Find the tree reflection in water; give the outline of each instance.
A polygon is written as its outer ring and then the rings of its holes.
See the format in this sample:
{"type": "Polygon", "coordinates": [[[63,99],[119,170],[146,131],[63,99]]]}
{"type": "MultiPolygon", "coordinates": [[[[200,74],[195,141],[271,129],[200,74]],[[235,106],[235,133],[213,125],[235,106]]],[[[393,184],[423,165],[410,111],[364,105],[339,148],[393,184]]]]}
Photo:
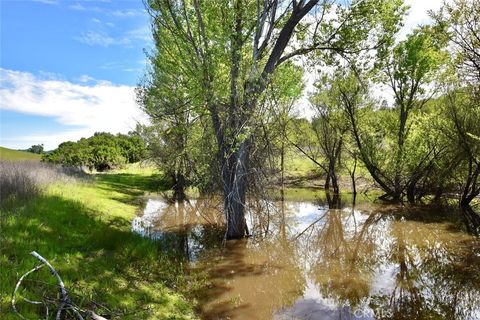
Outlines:
{"type": "Polygon", "coordinates": [[[454,215],[443,212],[422,210],[422,214],[409,215],[398,208],[365,204],[343,208],[340,198],[330,199],[329,204],[305,202],[286,202],[281,192],[280,201],[255,200],[250,202],[247,221],[253,237],[246,240],[230,241],[223,246],[223,220],[218,199],[197,200],[175,205],[157,204],[157,212],[146,210],[145,215],[136,219],[133,224],[134,231],[158,240],[165,250],[177,250],[191,262],[191,271],[207,275],[207,286],[195,292],[200,306],[202,317],[206,319],[467,319],[480,319],[480,248],[478,240],[463,231],[454,215]]]}

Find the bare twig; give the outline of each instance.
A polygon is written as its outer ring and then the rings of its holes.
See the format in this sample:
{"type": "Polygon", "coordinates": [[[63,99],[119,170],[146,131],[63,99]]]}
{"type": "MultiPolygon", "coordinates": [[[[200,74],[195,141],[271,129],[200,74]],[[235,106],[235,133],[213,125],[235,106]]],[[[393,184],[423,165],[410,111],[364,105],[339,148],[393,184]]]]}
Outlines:
{"type": "MultiPolygon", "coordinates": [[[[47,266],[51,274],[56,277],[57,282],[59,287],[61,297],[61,301],[55,319],[60,320],[63,311],[68,312],[70,309],[78,320],[84,320],[84,319],[79,310],[72,302],[65,287],[64,283],[60,276],[53,266],[44,258],[41,255],[32,250],[31,255],[38,259],[42,263],[21,276],[15,287],[12,298],[12,306],[15,313],[22,319],[27,319],[19,313],[16,307],[16,294],[20,287],[24,279],[29,275],[41,269],[44,265],[47,266]]],[[[49,312],[48,306],[46,306],[45,302],[33,301],[22,297],[24,301],[33,304],[45,304],[46,308],[46,316],[48,320],[49,312]]],[[[97,315],[92,311],[89,312],[89,314],[92,318],[96,320],[100,320],[105,319],[97,315]]]]}

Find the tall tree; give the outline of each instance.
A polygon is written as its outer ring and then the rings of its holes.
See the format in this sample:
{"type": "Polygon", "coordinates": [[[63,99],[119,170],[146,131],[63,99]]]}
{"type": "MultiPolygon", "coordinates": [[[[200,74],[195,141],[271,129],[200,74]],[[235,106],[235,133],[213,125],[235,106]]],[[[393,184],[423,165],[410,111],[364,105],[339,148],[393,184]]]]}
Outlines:
{"type": "Polygon", "coordinates": [[[460,194],[460,206],[467,207],[480,193],[480,138],[480,129],[479,125],[480,119],[480,100],[466,88],[453,87],[449,89],[445,97],[445,101],[449,123],[446,128],[445,133],[453,144],[457,146],[452,157],[458,157],[462,160],[460,167],[463,173],[463,185],[460,194]]]}
{"type": "MultiPolygon", "coordinates": [[[[435,90],[429,89],[428,85],[433,86],[432,81],[439,70],[446,54],[441,50],[444,44],[431,28],[424,27],[416,30],[395,48],[385,66],[384,73],[394,94],[394,106],[398,113],[398,125],[393,184],[393,198],[398,201],[405,191],[410,202],[414,202],[414,196],[416,184],[424,175],[428,166],[420,164],[418,169],[408,177],[404,177],[405,151],[405,144],[408,137],[411,113],[422,108],[434,94],[435,90]]],[[[429,159],[422,161],[428,163],[429,159]]]]}
{"type": "Polygon", "coordinates": [[[450,121],[454,131],[449,135],[458,146],[457,151],[461,151],[464,167],[466,172],[461,193],[460,206],[468,207],[474,198],[480,194],[480,143],[478,125],[480,118],[479,108],[480,104],[480,7],[476,1],[468,0],[455,0],[451,2],[445,2],[439,12],[430,12],[439,27],[443,28],[454,52],[454,60],[457,76],[453,81],[454,85],[446,88],[446,103],[450,121]]]}
{"type": "Polygon", "coordinates": [[[404,11],[401,0],[364,0],[354,1],[348,6],[338,5],[333,1],[321,0],[213,0],[209,1],[191,0],[148,0],[147,5],[152,17],[156,50],[154,54],[156,62],[161,65],[164,81],[160,84],[167,91],[179,86],[187,88],[190,103],[198,113],[209,116],[217,144],[227,226],[226,238],[242,238],[247,230],[244,216],[248,180],[252,172],[249,158],[254,142],[253,130],[260,100],[280,65],[289,60],[304,55],[325,55],[325,59],[332,55],[362,50],[392,41],[392,32],[397,31],[400,18],[404,11]]]}
{"type": "MultiPolygon", "coordinates": [[[[279,173],[280,184],[283,186],[285,181],[285,162],[291,146],[289,143],[293,128],[292,121],[294,115],[297,111],[295,107],[297,102],[303,96],[304,85],[302,81],[303,73],[303,68],[294,64],[290,61],[283,64],[276,73],[275,77],[268,87],[262,100],[259,115],[256,116],[257,122],[260,121],[257,127],[261,129],[261,133],[254,133],[258,140],[256,144],[263,144],[265,148],[256,148],[261,157],[270,160],[264,171],[269,172],[279,173]]],[[[252,165],[257,166],[260,164],[258,157],[253,161],[252,165]]],[[[274,175],[274,179],[279,177],[274,175]]],[[[265,188],[263,184],[260,188],[265,188]]]]}
{"type": "Polygon", "coordinates": [[[364,74],[357,67],[347,75],[340,70],[336,76],[340,78],[336,83],[341,99],[341,103],[350,122],[354,140],[359,150],[359,156],[373,178],[385,193],[384,197],[400,202],[406,195],[409,202],[415,202],[419,191],[418,185],[430,171],[433,163],[441,154],[441,150],[435,142],[424,137],[423,142],[417,139],[415,143],[416,136],[412,134],[412,129],[418,128],[418,123],[425,120],[421,115],[421,110],[435,93],[434,78],[445,59],[445,54],[442,49],[444,43],[433,28],[422,27],[416,30],[393,48],[383,48],[386,59],[381,61],[380,76],[373,78],[381,83],[388,83],[394,97],[393,106],[383,106],[367,98],[369,83],[364,74]],[[369,113],[361,121],[360,113],[369,113]],[[424,144],[425,148],[418,146],[419,142],[424,144]]]}
{"type": "Polygon", "coordinates": [[[316,91],[310,98],[311,105],[315,113],[311,123],[311,127],[306,129],[300,130],[297,136],[297,141],[293,143],[297,149],[306,156],[322,170],[325,174],[325,182],[324,186],[327,193],[331,186],[335,195],[340,193],[338,178],[338,167],[340,163],[342,153],[349,126],[341,107],[339,92],[336,86],[335,79],[324,77],[316,83],[316,91]],[[306,131],[312,131],[308,135],[306,131]]]}

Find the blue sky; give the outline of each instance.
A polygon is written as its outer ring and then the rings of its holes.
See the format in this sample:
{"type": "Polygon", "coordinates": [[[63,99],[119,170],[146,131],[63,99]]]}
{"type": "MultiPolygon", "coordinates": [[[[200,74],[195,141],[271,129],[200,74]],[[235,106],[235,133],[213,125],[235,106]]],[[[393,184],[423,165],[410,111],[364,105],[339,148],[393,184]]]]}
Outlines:
{"type": "Polygon", "coordinates": [[[142,115],[135,109],[133,89],[143,74],[146,65],[144,49],[151,49],[149,19],[141,0],[84,1],[64,0],[1,0],[0,5],[1,37],[1,100],[0,145],[15,148],[26,148],[35,143],[44,143],[49,150],[65,139],[75,140],[99,130],[118,132],[128,131],[142,115]],[[74,103],[69,103],[74,96],[74,103]]]}
{"type": "MultiPolygon", "coordinates": [[[[105,131],[113,133],[124,132],[134,129],[136,122],[145,122],[146,118],[135,102],[134,88],[142,76],[146,66],[144,49],[150,50],[152,46],[148,15],[145,11],[141,0],[0,0],[0,146],[16,149],[23,149],[42,142],[47,150],[56,148],[59,143],[70,140],[74,141],[91,135],[97,131],[105,131]]],[[[398,38],[403,37],[419,23],[428,23],[427,9],[439,9],[440,0],[404,0],[412,9],[398,38]]],[[[299,102],[304,114],[308,113],[308,103],[306,97],[299,102]]],[[[305,81],[307,85],[313,81],[313,77],[307,74],[305,81]]]]}

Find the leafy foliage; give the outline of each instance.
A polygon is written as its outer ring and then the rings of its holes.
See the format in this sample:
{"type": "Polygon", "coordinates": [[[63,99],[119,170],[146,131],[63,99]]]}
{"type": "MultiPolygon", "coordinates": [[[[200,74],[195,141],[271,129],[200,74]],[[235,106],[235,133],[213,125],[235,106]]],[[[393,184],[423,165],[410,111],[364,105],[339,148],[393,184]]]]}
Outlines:
{"type": "Polygon", "coordinates": [[[27,148],[27,152],[29,152],[37,154],[42,154],[44,151],[44,146],[43,144],[39,144],[37,145],[32,145],[28,150],[27,148]]]}
{"type": "Polygon", "coordinates": [[[120,134],[115,135],[108,133],[95,133],[91,138],[83,138],[76,142],[69,141],[60,144],[58,148],[50,153],[43,155],[43,161],[75,167],[86,167],[91,170],[103,171],[122,166],[127,163],[133,163],[144,159],[146,155],[146,151],[144,143],[138,134],[134,133],[129,133],[128,135],[120,134]]]}

